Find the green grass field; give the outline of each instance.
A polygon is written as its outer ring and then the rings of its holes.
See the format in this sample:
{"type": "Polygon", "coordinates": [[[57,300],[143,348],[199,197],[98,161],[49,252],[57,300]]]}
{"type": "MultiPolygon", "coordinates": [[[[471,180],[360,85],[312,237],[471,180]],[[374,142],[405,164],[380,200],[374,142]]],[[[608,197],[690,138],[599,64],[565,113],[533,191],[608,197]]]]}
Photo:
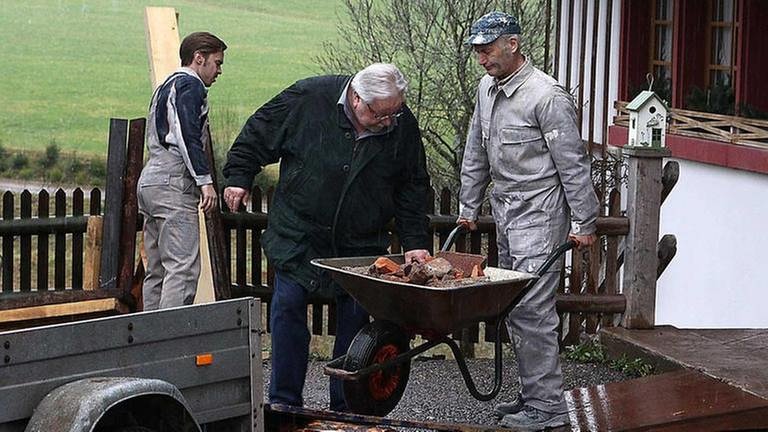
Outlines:
{"type": "Polygon", "coordinates": [[[323,43],[337,40],[336,24],[343,8],[339,0],[246,0],[202,1],[188,0],[147,2],[136,0],[0,0],[0,44],[4,49],[0,78],[0,144],[8,149],[42,150],[53,141],[66,153],[106,154],[109,118],[133,118],[145,116],[151,92],[144,26],[144,6],[174,6],[179,15],[180,35],[203,30],[218,34],[228,45],[222,75],[210,91],[211,115],[217,147],[228,146],[247,117],[259,106],[295,80],[322,72],[314,59],[321,53],[323,43]]]}

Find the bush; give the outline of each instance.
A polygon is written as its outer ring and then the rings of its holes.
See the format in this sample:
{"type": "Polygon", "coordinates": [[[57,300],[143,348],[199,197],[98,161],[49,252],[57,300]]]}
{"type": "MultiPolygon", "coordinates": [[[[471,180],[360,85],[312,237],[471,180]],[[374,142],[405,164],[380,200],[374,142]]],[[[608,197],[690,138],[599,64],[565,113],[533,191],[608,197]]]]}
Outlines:
{"type": "Polygon", "coordinates": [[[8,152],[6,148],[0,142],[0,173],[4,172],[8,167],[8,152]]]}
{"type": "Polygon", "coordinates": [[[45,151],[40,160],[40,166],[44,169],[49,169],[55,166],[59,161],[60,154],[60,150],[58,144],[53,139],[50,144],[46,147],[45,151]]]}
{"type": "Polygon", "coordinates": [[[94,181],[94,184],[98,182],[103,184],[106,177],[106,165],[104,161],[94,159],[90,159],[88,166],[88,172],[90,176],[94,181]]]}
{"type": "Polygon", "coordinates": [[[11,161],[11,167],[15,170],[21,170],[27,167],[29,163],[29,158],[22,152],[18,152],[14,154],[14,155],[11,161]]]}

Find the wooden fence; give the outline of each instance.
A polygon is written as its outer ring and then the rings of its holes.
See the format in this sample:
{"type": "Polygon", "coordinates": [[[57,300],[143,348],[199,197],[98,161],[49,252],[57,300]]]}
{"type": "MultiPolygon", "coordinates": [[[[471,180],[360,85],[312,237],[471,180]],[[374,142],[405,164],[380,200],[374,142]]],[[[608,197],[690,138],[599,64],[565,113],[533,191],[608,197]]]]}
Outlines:
{"type": "MultiPolygon", "coordinates": [[[[27,190],[17,196],[10,192],[3,194],[0,233],[2,241],[2,278],[0,299],[7,299],[19,293],[36,293],[49,300],[51,292],[64,291],[72,293],[83,290],[84,255],[83,242],[89,216],[84,214],[85,200],[83,190],[77,189],[70,195],[59,189],[54,195],[54,214],[50,215],[50,195],[42,190],[36,198],[27,190]]],[[[608,192],[605,209],[598,221],[598,231],[602,239],[588,251],[571,253],[566,263],[558,296],[558,310],[561,315],[563,341],[567,344],[577,343],[583,332],[595,333],[600,325],[612,326],[625,307],[625,298],[617,292],[621,237],[628,231],[628,220],[620,214],[618,190],[608,192]]],[[[253,190],[251,207],[246,213],[223,213],[227,259],[231,264],[232,293],[236,296],[252,295],[262,298],[266,303],[270,301],[273,270],[262,253],[260,237],[267,224],[272,191],[264,192],[258,189],[253,190]]],[[[495,226],[486,206],[478,222],[478,231],[458,237],[454,247],[458,251],[487,255],[490,266],[498,265],[495,226]]],[[[435,195],[429,217],[434,240],[433,250],[438,250],[455,224],[457,205],[451,192],[446,189],[435,195]]],[[[335,314],[332,306],[323,300],[312,303],[312,330],[314,334],[334,334],[335,314]]],[[[468,330],[457,331],[454,335],[462,334],[466,342],[493,341],[492,333],[482,334],[480,325],[468,330]]],[[[89,194],[89,215],[101,215],[101,190],[93,189],[89,194]]],[[[394,254],[401,251],[395,236],[391,247],[394,254]]],[[[23,305],[33,304],[27,295],[23,305]]]]}

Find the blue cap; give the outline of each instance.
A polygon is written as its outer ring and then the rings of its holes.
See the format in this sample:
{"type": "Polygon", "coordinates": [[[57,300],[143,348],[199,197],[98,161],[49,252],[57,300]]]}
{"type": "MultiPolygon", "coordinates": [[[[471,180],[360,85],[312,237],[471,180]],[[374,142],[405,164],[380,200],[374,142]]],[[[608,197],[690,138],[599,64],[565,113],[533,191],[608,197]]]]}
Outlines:
{"type": "Polygon", "coordinates": [[[516,18],[509,14],[497,11],[493,11],[483,16],[472,24],[469,38],[465,41],[467,45],[482,45],[490,43],[494,41],[500,36],[504,34],[520,34],[521,30],[516,18]]]}

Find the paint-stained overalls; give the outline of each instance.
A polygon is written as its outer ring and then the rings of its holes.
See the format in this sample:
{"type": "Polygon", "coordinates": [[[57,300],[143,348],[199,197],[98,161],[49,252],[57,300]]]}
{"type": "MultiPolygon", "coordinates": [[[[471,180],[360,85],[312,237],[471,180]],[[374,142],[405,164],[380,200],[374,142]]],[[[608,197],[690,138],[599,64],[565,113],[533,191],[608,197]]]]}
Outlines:
{"type": "MultiPolygon", "coordinates": [[[[579,235],[593,234],[599,208],[590,177],[590,161],[580,137],[572,98],[555,80],[526,62],[519,72],[501,86],[497,86],[494,78],[486,74],[480,81],[475,109],[467,140],[461,173],[460,214],[464,219],[475,220],[489,182],[493,183],[490,199],[497,228],[499,263],[500,267],[533,273],[540,267],[549,252],[567,239],[572,214],[571,233],[579,235]]],[[[547,412],[564,412],[567,408],[564,400],[556,330],[558,319],[555,308],[555,296],[562,259],[536,284],[507,317],[507,327],[513,340],[520,373],[521,394],[526,404],[547,412]]]]}
{"type": "Polygon", "coordinates": [[[154,93],[150,107],[147,126],[147,144],[149,158],[141,174],[137,189],[139,210],[144,215],[144,247],[147,257],[147,267],[143,287],[143,310],[148,310],[192,304],[195,296],[200,271],[198,206],[200,199],[200,186],[212,183],[208,162],[203,151],[202,137],[206,130],[208,110],[207,91],[203,83],[193,70],[183,67],[167,79],[154,93]]]}

